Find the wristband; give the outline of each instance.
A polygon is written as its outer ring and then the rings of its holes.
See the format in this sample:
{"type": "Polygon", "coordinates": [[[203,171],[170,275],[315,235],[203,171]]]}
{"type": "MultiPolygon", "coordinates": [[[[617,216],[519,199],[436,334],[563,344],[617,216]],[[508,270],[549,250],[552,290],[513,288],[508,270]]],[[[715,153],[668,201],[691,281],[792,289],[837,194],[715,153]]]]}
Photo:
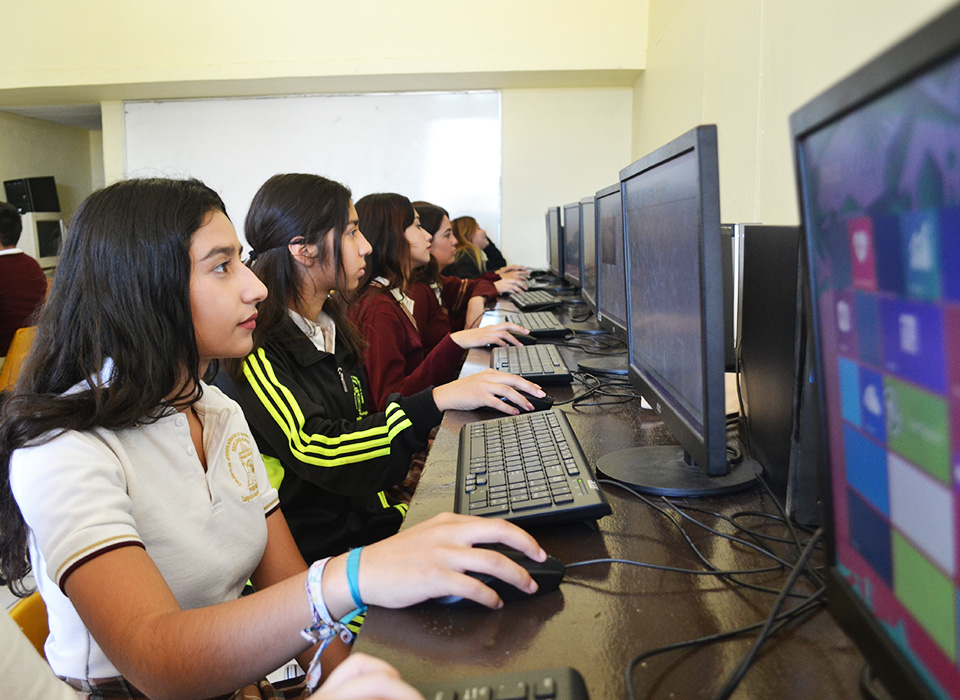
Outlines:
{"type": "Polygon", "coordinates": [[[347,579],[352,599],[357,609],[365,609],[366,607],[360,595],[358,579],[360,554],[363,548],[361,547],[350,550],[346,566],[347,579]]]}
{"type": "Polygon", "coordinates": [[[365,612],[365,608],[353,611],[339,621],[333,621],[322,595],[322,575],[329,558],[314,562],[307,571],[306,588],[313,615],[314,624],[300,632],[301,636],[308,641],[320,645],[307,669],[307,690],[312,693],[319,684],[322,674],[320,658],[322,653],[333,639],[338,636],[346,644],[351,644],[355,635],[347,628],[346,623],[352,620],[356,614],[365,612]]]}

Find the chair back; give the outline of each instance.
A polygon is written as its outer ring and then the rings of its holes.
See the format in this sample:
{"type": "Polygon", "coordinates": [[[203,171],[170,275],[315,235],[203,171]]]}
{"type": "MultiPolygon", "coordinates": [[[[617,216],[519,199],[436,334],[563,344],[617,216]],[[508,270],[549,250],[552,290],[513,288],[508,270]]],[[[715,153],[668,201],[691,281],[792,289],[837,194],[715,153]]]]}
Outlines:
{"type": "Polygon", "coordinates": [[[0,391],[11,389],[15,384],[34,338],[37,326],[31,326],[18,329],[15,333],[0,371],[0,391]]]}
{"type": "Polygon", "coordinates": [[[46,608],[43,600],[38,591],[20,600],[10,609],[9,614],[17,624],[42,657],[45,658],[44,645],[49,632],[46,608]]]}

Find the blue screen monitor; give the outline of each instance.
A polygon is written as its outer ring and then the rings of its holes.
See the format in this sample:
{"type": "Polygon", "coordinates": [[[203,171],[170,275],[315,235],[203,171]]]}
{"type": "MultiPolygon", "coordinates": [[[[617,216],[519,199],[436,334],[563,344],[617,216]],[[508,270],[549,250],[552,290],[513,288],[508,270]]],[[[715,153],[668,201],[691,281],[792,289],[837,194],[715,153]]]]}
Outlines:
{"type": "Polygon", "coordinates": [[[581,297],[589,309],[595,313],[597,309],[598,269],[597,264],[597,240],[594,195],[580,199],[581,259],[581,297]]]}
{"type": "Polygon", "coordinates": [[[800,108],[790,117],[807,259],[822,432],[828,559],[828,599],[831,613],[859,645],[877,677],[896,698],[960,698],[960,378],[960,9],[954,7],[800,108]]]}
{"type": "Polygon", "coordinates": [[[563,206],[563,279],[575,287],[581,287],[581,239],[579,202],[574,202],[563,206]]]}
{"type": "Polygon", "coordinates": [[[564,255],[560,207],[549,207],[545,215],[547,247],[548,267],[552,275],[557,278],[561,278],[564,270],[564,255]]]}
{"type": "Polygon", "coordinates": [[[716,127],[711,125],[695,128],[619,172],[626,247],[629,379],[658,414],[679,443],[679,447],[648,446],[604,456],[597,464],[599,471],[650,493],[679,496],[715,495],[753,485],[759,464],[750,460],[733,463],[727,458],[724,367],[722,283],[718,164],[716,127]]]}

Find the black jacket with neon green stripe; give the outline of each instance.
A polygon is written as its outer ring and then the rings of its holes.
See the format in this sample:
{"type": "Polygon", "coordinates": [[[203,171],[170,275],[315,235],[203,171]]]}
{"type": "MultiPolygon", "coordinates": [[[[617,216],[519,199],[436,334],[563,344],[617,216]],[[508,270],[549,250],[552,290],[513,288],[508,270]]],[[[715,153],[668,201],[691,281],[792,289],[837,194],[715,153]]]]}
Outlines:
{"type": "Polygon", "coordinates": [[[381,491],[404,480],[413,454],[425,449],[429,432],[443,418],[428,389],[408,397],[390,395],[385,413],[369,410],[365,377],[340,343],[334,355],[317,349],[311,341],[296,330],[296,340],[281,347],[269,343],[248,356],[243,365],[244,379],[235,382],[222,371],[216,380],[219,387],[240,403],[279,495],[283,512],[300,550],[307,562],[378,540],[397,532],[407,507],[390,500],[381,491]]]}

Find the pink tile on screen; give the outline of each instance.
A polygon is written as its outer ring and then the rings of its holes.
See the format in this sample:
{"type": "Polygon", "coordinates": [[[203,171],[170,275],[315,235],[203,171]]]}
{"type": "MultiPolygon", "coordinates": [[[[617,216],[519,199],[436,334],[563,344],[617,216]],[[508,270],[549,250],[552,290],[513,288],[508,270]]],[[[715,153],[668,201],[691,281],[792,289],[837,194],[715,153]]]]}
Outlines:
{"type": "Polygon", "coordinates": [[[855,288],[867,291],[876,291],[878,287],[876,271],[876,258],[874,244],[874,231],[872,219],[868,217],[858,217],[848,221],[847,225],[850,253],[851,275],[852,283],[855,288]]]}

